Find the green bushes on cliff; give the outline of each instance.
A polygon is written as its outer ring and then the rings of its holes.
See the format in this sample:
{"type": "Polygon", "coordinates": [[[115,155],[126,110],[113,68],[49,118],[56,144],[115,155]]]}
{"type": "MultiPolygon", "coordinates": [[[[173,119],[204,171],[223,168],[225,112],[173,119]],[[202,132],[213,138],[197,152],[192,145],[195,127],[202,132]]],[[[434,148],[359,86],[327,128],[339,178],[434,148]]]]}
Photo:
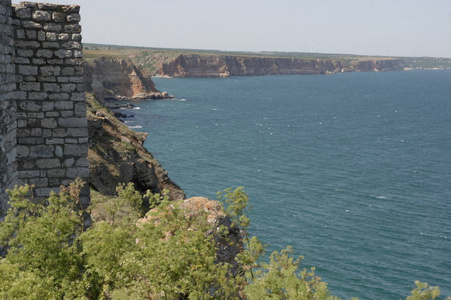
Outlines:
{"type": "MultiPolygon", "coordinates": [[[[0,247],[7,247],[7,255],[0,259],[0,299],[338,299],[330,295],[325,283],[310,270],[300,268],[301,258],[293,258],[291,247],[272,254],[268,263],[261,261],[264,248],[257,238],[249,236],[247,229],[250,221],[247,216],[248,198],[242,188],[225,190],[218,196],[226,205],[227,225],[214,223],[204,209],[188,214],[181,201],[171,203],[165,195],[139,194],[131,184],[117,186],[118,196],[106,198],[96,195],[90,210],[94,222],[90,228],[83,228],[87,217],[79,208],[78,192],[82,183],[77,181],[57,194],[53,193],[45,202],[37,203],[30,196],[31,186],[19,187],[9,192],[11,206],[5,219],[0,225],[0,247]],[[219,248],[233,246],[242,249],[236,258],[236,263],[220,261],[218,257],[219,248]],[[143,200],[158,208],[145,213],[142,209],[143,200]],[[241,231],[239,242],[228,238],[230,231],[241,231]]],[[[435,299],[440,293],[437,287],[432,288],[425,284],[417,283],[417,287],[407,299],[435,299]]]]}

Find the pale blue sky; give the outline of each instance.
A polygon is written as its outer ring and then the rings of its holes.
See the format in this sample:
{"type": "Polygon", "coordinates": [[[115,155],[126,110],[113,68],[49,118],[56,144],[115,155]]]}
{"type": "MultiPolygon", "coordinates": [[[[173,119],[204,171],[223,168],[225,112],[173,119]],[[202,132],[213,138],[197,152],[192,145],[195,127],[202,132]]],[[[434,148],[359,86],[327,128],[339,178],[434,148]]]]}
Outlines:
{"type": "Polygon", "coordinates": [[[77,4],[81,6],[83,33],[83,42],[155,47],[256,51],[280,51],[342,53],[374,55],[451,57],[451,0],[257,0],[229,0],[225,1],[203,0],[120,0],[43,0],[42,2],[62,4],[77,4]]]}

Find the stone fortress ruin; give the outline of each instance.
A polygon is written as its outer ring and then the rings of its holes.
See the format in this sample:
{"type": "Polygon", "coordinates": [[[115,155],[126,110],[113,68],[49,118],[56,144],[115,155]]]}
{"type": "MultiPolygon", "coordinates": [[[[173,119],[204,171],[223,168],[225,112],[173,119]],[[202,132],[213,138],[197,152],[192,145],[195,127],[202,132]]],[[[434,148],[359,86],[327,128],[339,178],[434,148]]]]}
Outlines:
{"type": "MultiPolygon", "coordinates": [[[[46,198],[51,191],[58,192],[61,185],[66,185],[79,176],[85,181],[89,179],[88,146],[88,130],[86,116],[86,107],[83,80],[83,61],[79,7],[74,5],[62,5],[22,2],[17,5],[12,5],[10,0],[0,0],[0,76],[1,80],[0,91],[0,217],[6,213],[7,203],[6,189],[19,185],[29,184],[35,187],[33,191],[35,199],[46,198]]],[[[89,203],[89,190],[86,185],[82,190],[81,203],[86,207],[89,203]]]]}

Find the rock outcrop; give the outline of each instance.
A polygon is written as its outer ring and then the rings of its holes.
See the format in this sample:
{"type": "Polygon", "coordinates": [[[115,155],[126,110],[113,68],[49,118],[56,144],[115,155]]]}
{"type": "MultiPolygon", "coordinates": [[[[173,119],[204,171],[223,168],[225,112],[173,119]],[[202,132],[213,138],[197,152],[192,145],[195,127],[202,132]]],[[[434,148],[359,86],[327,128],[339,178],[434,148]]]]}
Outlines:
{"type": "Polygon", "coordinates": [[[405,65],[404,61],[399,59],[358,59],[350,61],[338,60],[314,59],[292,58],[257,57],[249,56],[215,55],[181,54],[171,61],[166,63],[161,63],[158,67],[157,72],[159,76],[180,77],[217,77],[240,76],[271,75],[312,74],[325,74],[341,72],[378,71],[400,71],[404,69],[405,65]]]}
{"type": "Polygon", "coordinates": [[[185,195],[182,189],[169,179],[167,172],[163,169],[159,162],[142,146],[147,134],[136,132],[130,129],[116,118],[112,112],[107,109],[91,95],[87,95],[87,113],[89,137],[89,150],[88,157],[90,164],[91,186],[104,195],[115,195],[115,188],[120,183],[124,183],[133,182],[137,190],[143,192],[150,190],[154,193],[161,193],[164,189],[169,190],[169,196],[171,200],[184,199],[185,195]]]}
{"type": "Polygon", "coordinates": [[[85,62],[84,67],[84,80],[86,91],[93,93],[100,99],[136,100],[147,99],[157,99],[170,98],[167,92],[161,92],[156,89],[154,84],[149,77],[145,77],[141,72],[139,68],[129,61],[121,58],[109,58],[101,57],[89,63],[85,62]]]}
{"type": "MultiPolygon", "coordinates": [[[[234,268],[233,272],[236,274],[239,268],[239,267],[235,259],[238,253],[240,253],[243,247],[242,242],[243,237],[239,229],[233,226],[230,218],[226,215],[220,202],[214,201],[204,197],[193,197],[182,201],[178,207],[184,211],[185,218],[188,220],[194,219],[205,212],[211,230],[205,234],[214,234],[217,247],[216,255],[219,262],[227,263],[231,264],[234,268]],[[227,235],[224,237],[219,234],[218,230],[222,225],[227,229],[227,235]]],[[[151,213],[157,211],[158,207],[149,211],[145,217],[138,220],[138,225],[149,222],[153,222],[154,224],[158,224],[159,218],[151,213]]],[[[189,230],[195,230],[198,228],[182,228],[189,230]]],[[[174,203],[168,208],[174,209],[174,203]]],[[[169,235],[173,233],[168,233],[169,235]]]]}

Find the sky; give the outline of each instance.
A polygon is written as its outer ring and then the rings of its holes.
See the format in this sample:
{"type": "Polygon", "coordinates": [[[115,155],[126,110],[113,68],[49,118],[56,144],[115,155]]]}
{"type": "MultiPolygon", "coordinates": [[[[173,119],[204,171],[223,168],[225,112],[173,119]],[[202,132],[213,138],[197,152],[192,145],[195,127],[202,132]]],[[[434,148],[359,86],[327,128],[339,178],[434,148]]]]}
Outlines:
{"type": "Polygon", "coordinates": [[[209,49],[233,51],[271,51],[332,53],[395,56],[418,56],[451,57],[451,0],[229,0],[225,1],[209,0],[59,0],[43,0],[38,2],[61,4],[76,4],[81,6],[83,43],[92,43],[170,48],[209,49]]]}

